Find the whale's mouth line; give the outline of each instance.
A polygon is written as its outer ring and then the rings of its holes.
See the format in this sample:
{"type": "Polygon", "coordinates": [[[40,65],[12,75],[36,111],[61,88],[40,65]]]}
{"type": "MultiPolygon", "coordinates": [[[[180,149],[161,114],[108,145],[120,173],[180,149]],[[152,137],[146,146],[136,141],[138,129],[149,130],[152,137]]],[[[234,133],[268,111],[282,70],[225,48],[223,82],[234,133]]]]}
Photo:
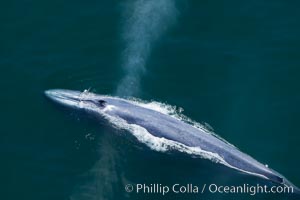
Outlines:
{"type": "Polygon", "coordinates": [[[87,98],[86,91],[82,92],[76,91],[67,90],[55,89],[51,89],[53,90],[49,90],[45,91],[45,96],[47,97],[53,101],[61,105],[68,107],[80,109],[84,107],[84,103],[92,102],[92,98],[87,98]]]}
{"type": "Polygon", "coordinates": [[[79,100],[73,97],[74,98],[70,97],[60,96],[56,96],[56,98],[66,100],[77,102],[78,102],[78,103],[82,101],[80,98],[79,100]]]}
{"type": "Polygon", "coordinates": [[[75,103],[75,102],[80,104],[81,100],[80,98],[73,97],[70,95],[67,96],[62,93],[59,92],[48,90],[46,92],[45,90],[45,95],[51,99],[57,101],[71,101],[75,103]]]}
{"type": "Polygon", "coordinates": [[[84,90],[83,92],[66,90],[54,89],[50,90],[46,90],[45,93],[46,96],[54,101],[61,103],[65,105],[75,105],[80,106],[81,103],[86,102],[92,102],[93,100],[92,96],[90,95],[93,94],[88,91],[90,90],[84,90]]]}

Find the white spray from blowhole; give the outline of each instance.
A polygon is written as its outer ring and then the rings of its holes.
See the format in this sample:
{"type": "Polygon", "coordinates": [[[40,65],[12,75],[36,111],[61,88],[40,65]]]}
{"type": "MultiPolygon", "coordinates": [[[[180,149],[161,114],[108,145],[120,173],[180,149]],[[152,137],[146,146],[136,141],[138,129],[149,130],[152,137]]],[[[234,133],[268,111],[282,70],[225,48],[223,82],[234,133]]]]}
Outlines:
{"type": "Polygon", "coordinates": [[[120,96],[130,96],[137,95],[139,91],[141,78],[146,71],[146,63],[148,59],[155,41],[176,21],[177,11],[174,0],[129,0],[124,9],[125,10],[124,15],[125,20],[123,28],[122,37],[125,44],[125,48],[122,54],[122,63],[125,75],[119,84],[116,93],[120,96]]]}

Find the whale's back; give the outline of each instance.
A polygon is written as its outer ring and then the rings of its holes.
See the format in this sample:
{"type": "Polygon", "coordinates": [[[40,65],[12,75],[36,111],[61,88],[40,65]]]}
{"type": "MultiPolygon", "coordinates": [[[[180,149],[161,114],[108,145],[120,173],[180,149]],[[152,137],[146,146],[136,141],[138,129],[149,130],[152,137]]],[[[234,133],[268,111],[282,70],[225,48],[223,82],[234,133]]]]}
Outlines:
{"type": "Polygon", "coordinates": [[[218,138],[204,129],[197,128],[186,122],[166,114],[125,101],[115,99],[114,104],[117,109],[110,112],[110,114],[122,118],[129,124],[137,125],[144,128],[152,135],[159,138],[163,138],[180,143],[189,147],[198,147],[204,151],[219,155],[229,166],[243,172],[265,178],[277,183],[283,183],[283,177],[278,173],[273,171],[250,156],[242,152],[232,145],[218,138]]]}

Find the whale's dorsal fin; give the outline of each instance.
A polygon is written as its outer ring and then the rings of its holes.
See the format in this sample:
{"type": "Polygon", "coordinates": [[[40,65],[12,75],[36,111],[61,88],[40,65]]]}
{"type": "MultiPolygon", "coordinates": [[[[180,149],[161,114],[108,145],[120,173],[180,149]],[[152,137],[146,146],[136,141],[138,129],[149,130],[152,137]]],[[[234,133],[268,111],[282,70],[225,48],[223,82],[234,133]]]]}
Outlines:
{"type": "Polygon", "coordinates": [[[284,183],[284,179],[282,177],[276,176],[275,175],[275,179],[277,183],[283,184],[284,183]]]}
{"type": "Polygon", "coordinates": [[[282,184],[284,183],[284,178],[275,174],[266,174],[265,176],[270,180],[275,183],[282,184]]]}

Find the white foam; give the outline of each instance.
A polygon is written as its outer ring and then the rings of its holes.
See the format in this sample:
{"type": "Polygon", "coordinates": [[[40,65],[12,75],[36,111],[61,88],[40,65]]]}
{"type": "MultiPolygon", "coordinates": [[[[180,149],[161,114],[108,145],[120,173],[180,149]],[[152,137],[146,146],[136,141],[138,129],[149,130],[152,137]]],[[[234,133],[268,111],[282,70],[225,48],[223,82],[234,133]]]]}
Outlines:
{"type": "Polygon", "coordinates": [[[104,107],[106,108],[103,109],[104,113],[106,111],[110,111],[116,108],[116,107],[112,105],[108,105],[104,107]]]}
{"type": "Polygon", "coordinates": [[[212,161],[217,163],[221,163],[227,165],[223,158],[221,158],[218,154],[202,150],[200,147],[190,147],[175,141],[169,140],[165,138],[161,137],[156,137],[151,134],[144,128],[135,124],[129,124],[124,120],[120,118],[114,117],[111,116],[104,113],[103,114],[103,115],[109,122],[113,124],[116,128],[126,130],[132,133],[138,141],[145,144],[151,149],[160,152],[164,152],[174,150],[192,155],[198,156],[202,158],[208,159],[212,161]]]}
{"type": "Polygon", "coordinates": [[[212,127],[206,123],[204,125],[193,120],[189,118],[182,113],[184,110],[183,108],[175,106],[173,106],[163,103],[155,101],[148,102],[135,98],[133,98],[129,100],[130,102],[139,106],[149,109],[154,110],[163,114],[169,115],[169,116],[181,121],[185,122],[207,134],[210,134],[216,137],[229,145],[236,148],[236,147],[218,135],[214,132],[212,127]]]}

